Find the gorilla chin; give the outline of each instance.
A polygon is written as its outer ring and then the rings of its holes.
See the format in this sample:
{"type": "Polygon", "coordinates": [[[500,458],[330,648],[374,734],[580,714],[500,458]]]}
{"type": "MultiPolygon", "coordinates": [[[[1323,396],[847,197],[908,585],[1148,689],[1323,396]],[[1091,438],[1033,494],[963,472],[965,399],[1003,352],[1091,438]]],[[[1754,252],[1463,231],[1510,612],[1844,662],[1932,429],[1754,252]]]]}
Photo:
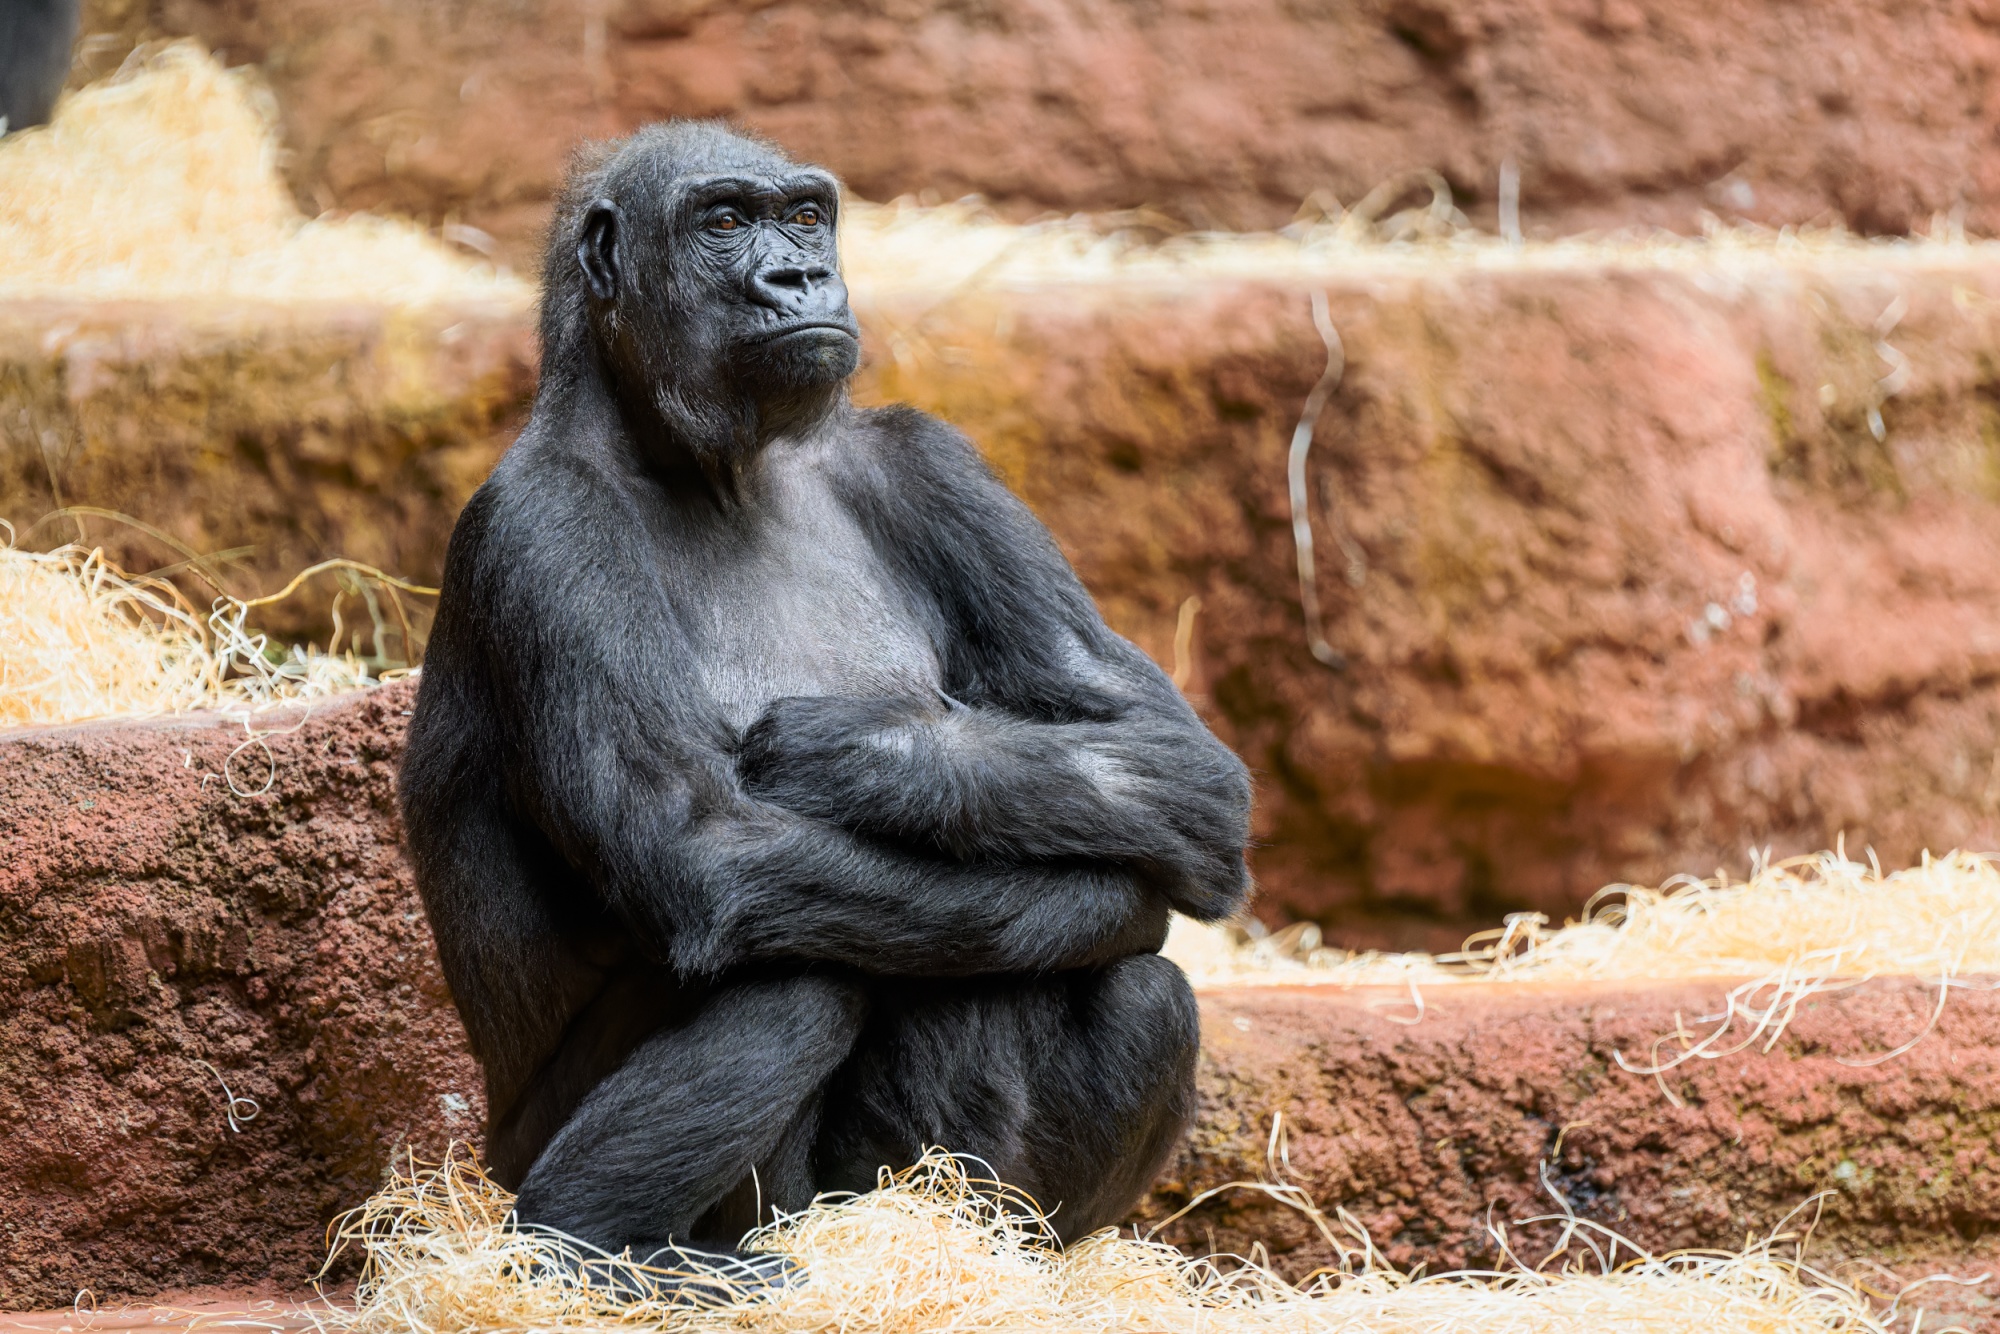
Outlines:
{"type": "Polygon", "coordinates": [[[831,323],[817,323],[786,329],[760,340],[746,348],[754,363],[758,377],[773,388],[792,390],[829,387],[843,382],[857,371],[860,359],[859,341],[854,331],[831,323]]]}

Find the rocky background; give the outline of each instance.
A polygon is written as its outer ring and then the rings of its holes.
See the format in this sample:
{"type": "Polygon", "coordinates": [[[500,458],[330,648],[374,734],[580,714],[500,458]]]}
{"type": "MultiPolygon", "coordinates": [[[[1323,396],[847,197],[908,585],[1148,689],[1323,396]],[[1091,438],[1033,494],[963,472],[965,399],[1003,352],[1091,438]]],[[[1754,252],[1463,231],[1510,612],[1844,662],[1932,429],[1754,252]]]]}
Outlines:
{"type": "Polygon", "coordinates": [[[1381,182],[1416,167],[1440,171],[1469,217],[1493,225],[1502,163],[1514,162],[1530,234],[1636,224],[1694,230],[1703,212],[1773,224],[1838,219],[1868,234],[1927,227],[1935,213],[1988,233],[2000,222],[1999,98],[2000,8],[1988,0],[1831,0],[1810,5],[1699,0],[419,0],[88,0],[89,72],[109,68],[138,37],[192,34],[234,62],[262,65],[285,112],[290,178],[307,210],[374,208],[478,227],[524,259],[573,143],[667,116],[729,116],[832,168],[865,198],[980,193],[1015,214],[1150,207],[1183,224],[1239,230],[1284,224],[1316,193],[1352,205],[1381,182]]]}
{"type": "MultiPolygon", "coordinates": [[[[913,401],[962,425],[1053,528],[1114,624],[1162,662],[1257,774],[1260,913],[1322,922],[1335,944],[1448,947],[1509,911],[1575,912],[1594,889],[1832,845],[1906,863],[1928,848],[2000,846],[2000,257],[1952,238],[2000,226],[2000,6],[1988,1],[1467,0],[89,0],[75,80],[109,72],[141,41],[190,34],[268,81],[301,208],[408,213],[523,271],[571,145],[666,115],[728,115],[837,170],[863,198],[984,196],[1009,218],[1092,209],[1131,233],[1258,227],[1425,200],[1417,171],[1437,171],[1468,222],[1492,230],[1508,175],[1530,240],[1601,228],[1826,225],[1937,244],[1654,253],[1632,243],[1474,262],[1440,248],[1313,273],[1193,273],[1172,284],[1105,273],[1030,286],[856,293],[867,350],[859,398],[913,401]],[[1286,498],[1286,444],[1326,354],[1307,312],[1323,290],[1348,353],[1309,471],[1327,635],[1348,660],[1335,674],[1306,651],[1286,498]]],[[[391,1158],[477,1136],[483,1108],[400,855],[391,786],[408,685],[244,728],[207,718],[9,734],[0,750],[0,1308],[270,1279],[295,1290],[320,1260],[326,1222],[367,1196],[391,1158]]],[[[1999,1214],[1993,996],[1958,992],[1926,1046],[1880,1070],[1840,1064],[1918,1032],[1934,993],[1904,980],[1815,1001],[1777,1051],[1710,1067],[1666,1095],[1614,1061],[1716,1003],[1698,987],[1439,1004],[1414,1028],[1394,997],[1209,996],[1201,1127],[1144,1212],[1158,1219],[1203,1187],[1283,1172],[1362,1218],[1398,1264],[1488,1262],[1478,1215],[1535,1212],[1544,1158],[1576,1207],[1653,1245],[1738,1244],[1819,1187],[1840,1191],[1820,1238],[1911,1273],[1989,1263],[1999,1214]],[[1266,1160],[1274,1117],[1290,1127],[1289,1167],[1266,1160]]],[[[431,580],[453,516],[519,425],[536,373],[527,313],[44,301],[0,305],[0,515],[24,524],[65,502],[133,514],[203,551],[241,549],[254,592],[335,554],[431,580]]],[[[1196,1247],[1269,1245],[1293,1274],[1326,1259],[1300,1219],[1246,1194],[1210,1205],[1172,1235],[1196,1247]]],[[[96,519],[85,533],[138,569],[173,558],[96,519]]]]}
{"type": "MultiPolygon", "coordinates": [[[[1746,869],[1752,848],[1789,856],[1835,845],[1905,865],[1929,850],[2000,846],[2000,264],[1981,247],[1738,253],[1683,264],[1606,249],[1543,264],[1387,263],[1302,280],[1193,273],[1168,286],[1113,275],[1027,288],[856,294],[868,359],[855,391],[864,402],[911,400],[962,426],[1051,526],[1114,626],[1155,656],[1256,773],[1258,910],[1272,923],[1312,918],[1340,945],[1448,948],[1514,910],[1571,915],[1603,884],[1746,869]],[[1321,422],[1308,470],[1326,634],[1349,661],[1334,673],[1307,651],[1289,516],[1285,457],[1298,410],[1326,359],[1309,313],[1311,290],[1326,290],[1348,368],[1321,422]]],[[[200,551],[251,549],[243,575],[272,592],[307,562],[338,553],[429,582],[458,507],[505,447],[533,384],[533,342],[527,313],[125,309],[0,308],[0,514],[42,515],[64,499],[146,518],[200,551]],[[64,450],[6,428],[18,411],[64,450]]],[[[132,529],[91,518],[86,533],[139,570],[177,558],[132,529]]]]}
{"type": "MultiPolygon", "coordinates": [[[[2000,844],[2000,267],[1978,246],[1923,258],[1849,251],[1822,264],[1699,258],[1659,266],[1629,248],[1504,270],[1454,261],[1329,277],[1350,368],[1320,427],[1312,478],[1328,634],[1352,662],[1336,676],[1305,653],[1283,480],[1288,433],[1323,360],[1302,281],[1188,277],[1170,292],[1106,277],[1030,291],[855,292],[868,331],[863,401],[912,400],[963,426],[1053,527],[1115,625],[1167,665],[1260,777],[1256,863],[1267,920],[1317,919],[1340,944],[1446,948],[1509,911],[1574,912],[1594,889],[1850,842],[1896,863],[1950,847],[2000,844]]],[[[1503,166],[1515,172],[1527,234],[1749,222],[1950,237],[2000,224],[2000,10],[1984,0],[1811,5],[1575,0],[1307,3],[1297,0],[422,0],[89,0],[73,80],[107,71],[140,41],[189,34],[267,79],[302,208],[404,212],[525,271],[570,148],[665,115],[728,116],[836,169],[862,197],[983,195],[1004,214],[1123,209],[1110,224],[1153,237],[1187,226],[1266,227],[1358,206],[1376,215],[1429,197],[1414,172],[1435,170],[1471,223],[1493,227],[1503,166]]],[[[0,308],[0,514],[23,527],[64,501],[136,515],[201,551],[252,548],[244,568],[261,591],[334,554],[433,581],[454,512],[507,443],[533,390],[534,346],[527,313],[39,305],[0,308]]],[[[159,561],[133,529],[83,525],[138,569],[159,561]]]]}

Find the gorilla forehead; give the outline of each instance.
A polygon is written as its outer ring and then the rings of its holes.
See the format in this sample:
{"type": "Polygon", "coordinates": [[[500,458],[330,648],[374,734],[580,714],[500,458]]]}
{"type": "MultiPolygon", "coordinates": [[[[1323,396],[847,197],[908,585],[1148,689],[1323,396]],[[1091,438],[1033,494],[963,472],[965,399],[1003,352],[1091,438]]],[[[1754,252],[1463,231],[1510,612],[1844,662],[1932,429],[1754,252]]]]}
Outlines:
{"type": "Polygon", "coordinates": [[[645,127],[618,143],[596,173],[601,193],[622,201],[635,194],[661,199],[672,184],[685,177],[730,174],[779,179],[805,172],[824,176],[820,169],[796,162],[770,143],[747,136],[716,122],[677,121],[645,127]]]}

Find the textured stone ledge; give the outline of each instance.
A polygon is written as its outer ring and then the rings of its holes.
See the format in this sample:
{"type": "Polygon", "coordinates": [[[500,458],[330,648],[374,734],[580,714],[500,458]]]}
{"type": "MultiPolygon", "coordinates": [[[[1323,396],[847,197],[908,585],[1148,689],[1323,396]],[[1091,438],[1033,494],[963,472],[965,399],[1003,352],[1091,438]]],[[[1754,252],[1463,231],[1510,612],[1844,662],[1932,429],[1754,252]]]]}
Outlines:
{"type": "MultiPolygon", "coordinates": [[[[0,1310],[60,1306],[86,1285],[107,1300],[205,1284],[270,1284],[297,1292],[320,1257],[325,1221],[372,1190],[391,1154],[476,1136],[482,1113],[477,1072],[464,1049],[398,845],[391,782],[413,688],[400,684],[320,704],[297,728],[246,747],[242,726],[203,718],[0,734],[0,1143],[0,1310]],[[221,1083],[259,1109],[230,1129],[221,1083]]],[[[1322,989],[1244,990],[1206,994],[1199,1125],[1139,1216],[1157,1220],[1208,1187],[1267,1178],[1272,1117],[1284,1118],[1286,1174],[1326,1209],[1348,1208],[1396,1263],[1437,1269],[1495,1259],[1483,1225],[1549,1212],[1539,1165],[1580,1213],[1652,1247],[1743,1244],[1819,1189],[1835,1191],[1816,1234],[1821,1255],[1877,1259],[1901,1271],[1983,1272],[2000,1209],[2000,993],[1955,990],[1936,1030],[1906,1056],[1868,1069],[1841,1063],[1891,1049],[1922,1030],[1936,996],[1924,982],[1886,979],[1807,1001],[1774,1052],[1692,1063],[1667,1079],[1682,1105],[1616,1062],[1718,1008],[1728,983],[1429,990],[1418,1023],[1408,994],[1322,989]]],[[[1328,1258],[1301,1216],[1244,1191],[1201,1206],[1168,1233],[1182,1245],[1243,1251],[1261,1241],[1281,1269],[1304,1273],[1328,1258]]],[[[1962,1315],[1979,1315],[1977,1291],[1952,1298],[1962,1315]]]]}

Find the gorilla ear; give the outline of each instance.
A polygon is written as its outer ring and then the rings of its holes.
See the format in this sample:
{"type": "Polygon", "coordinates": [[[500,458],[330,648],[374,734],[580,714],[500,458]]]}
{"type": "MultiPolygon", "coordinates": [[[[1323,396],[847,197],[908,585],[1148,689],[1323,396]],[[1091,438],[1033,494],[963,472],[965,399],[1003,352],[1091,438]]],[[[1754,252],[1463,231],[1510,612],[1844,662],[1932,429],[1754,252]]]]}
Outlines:
{"type": "Polygon", "coordinates": [[[576,252],[586,285],[593,296],[607,302],[616,296],[620,279],[619,234],[622,216],[618,206],[608,199],[599,199],[587,207],[576,252]]]}

